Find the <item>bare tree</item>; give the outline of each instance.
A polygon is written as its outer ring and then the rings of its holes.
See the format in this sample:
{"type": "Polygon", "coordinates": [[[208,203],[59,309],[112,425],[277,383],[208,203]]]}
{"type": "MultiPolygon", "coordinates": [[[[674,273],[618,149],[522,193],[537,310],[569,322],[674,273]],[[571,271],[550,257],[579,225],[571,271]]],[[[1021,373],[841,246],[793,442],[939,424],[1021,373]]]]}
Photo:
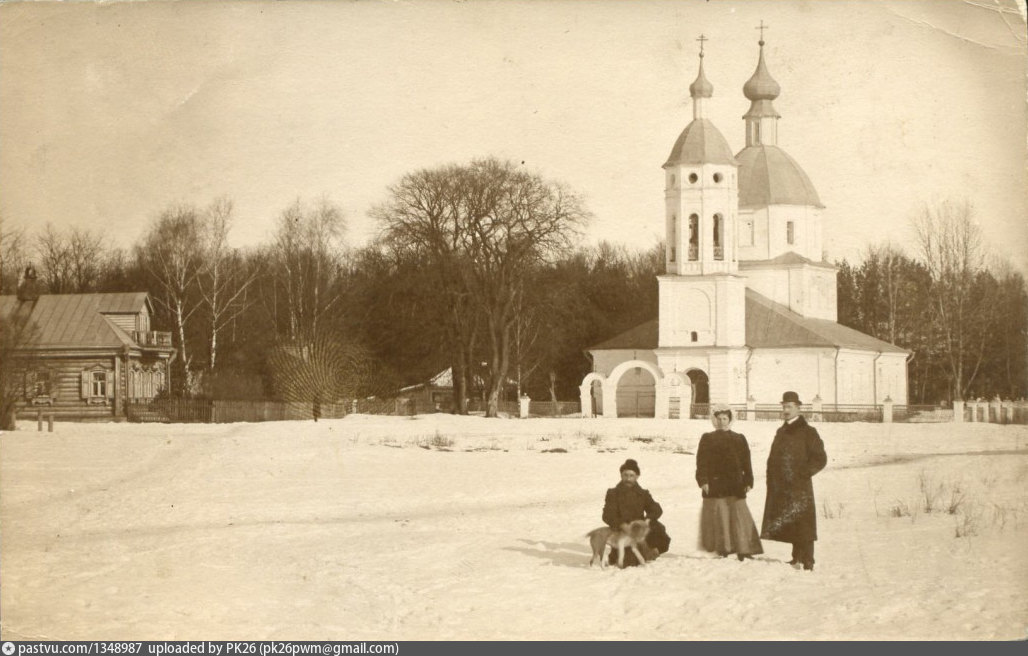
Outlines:
{"type": "Polygon", "coordinates": [[[69,284],[74,291],[80,293],[95,291],[106,259],[104,251],[104,238],[102,232],[93,232],[87,229],[73,228],[67,238],[67,256],[69,284]]]}
{"type": "Polygon", "coordinates": [[[981,275],[984,271],[985,255],[981,231],[973,219],[973,209],[969,201],[960,203],[948,202],[925,207],[914,223],[920,255],[930,275],[929,296],[935,323],[942,336],[942,348],[955,400],[963,400],[982,362],[988,333],[987,327],[995,310],[990,300],[981,293],[981,275]]]}
{"type": "Polygon", "coordinates": [[[4,225],[3,217],[0,215],[0,294],[13,290],[17,283],[19,272],[24,269],[26,263],[25,246],[25,234],[20,228],[12,228],[4,225]]]}
{"type": "Polygon", "coordinates": [[[201,305],[202,299],[198,292],[198,278],[203,267],[202,224],[200,214],[195,208],[183,205],[165,210],[154,222],[139,248],[139,258],[159,289],[153,298],[171,316],[178,341],[178,359],[183,369],[185,388],[189,394],[193,392],[195,385],[191,351],[187,343],[187,327],[191,319],[201,305]]]}
{"type": "Polygon", "coordinates": [[[31,304],[25,305],[10,296],[0,302],[0,430],[14,430],[17,401],[23,397],[26,375],[38,360],[29,349],[38,332],[37,327],[28,320],[31,304]]]}
{"type": "Polygon", "coordinates": [[[454,360],[455,387],[459,376],[458,365],[468,365],[465,354],[473,352],[473,337],[465,323],[472,307],[481,320],[488,348],[487,395],[487,416],[497,416],[499,399],[509,369],[512,331],[516,321],[516,299],[524,287],[525,278],[531,266],[567,249],[587,215],[578,197],[563,186],[524,171],[513,163],[488,158],[462,166],[451,166],[411,173],[390,189],[390,199],[372,213],[383,224],[387,241],[397,246],[419,250],[431,255],[432,267],[454,310],[452,330],[455,337],[454,360]]]}
{"type": "Polygon", "coordinates": [[[64,235],[48,223],[43,232],[36,237],[36,252],[41,275],[50,294],[70,293],[72,285],[71,281],[72,275],[71,264],[70,245],[64,235]]]}
{"type": "Polygon", "coordinates": [[[201,274],[197,278],[199,293],[205,304],[209,319],[208,332],[209,359],[207,368],[214,371],[217,361],[218,337],[223,329],[253,303],[253,298],[247,294],[258,273],[256,269],[247,267],[246,261],[228,245],[228,234],[231,228],[233,205],[227,198],[219,198],[209,206],[203,218],[202,237],[204,252],[201,274]]]}
{"type": "Polygon", "coordinates": [[[345,228],[342,210],[323,198],[312,208],[307,208],[299,199],[280,215],[274,244],[271,249],[269,260],[282,292],[286,315],[286,336],[291,343],[311,342],[318,333],[326,315],[342,298],[337,284],[341,273],[342,238],[345,228]]]}

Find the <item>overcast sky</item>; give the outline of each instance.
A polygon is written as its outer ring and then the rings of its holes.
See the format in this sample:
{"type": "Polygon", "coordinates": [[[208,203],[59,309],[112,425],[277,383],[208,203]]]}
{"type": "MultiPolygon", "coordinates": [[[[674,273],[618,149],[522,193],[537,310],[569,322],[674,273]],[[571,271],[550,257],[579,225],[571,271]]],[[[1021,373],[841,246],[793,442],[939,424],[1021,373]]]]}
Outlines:
{"type": "Polygon", "coordinates": [[[779,144],[803,166],[825,203],[825,246],[830,258],[857,258],[869,242],[910,240],[909,220],[926,202],[971,199],[990,245],[1028,273],[1028,198],[1025,22],[1015,0],[865,2],[595,1],[412,2],[18,3],[0,5],[0,211],[6,224],[31,228],[51,224],[102,229],[114,245],[131,245],[160,210],[178,201],[202,205],[226,195],[236,203],[235,245],[252,245],[268,239],[276,216],[295,199],[327,198],[342,207],[349,220],[349,243],[362,244],[376,232],[366,213],[406,171],[492,155],[509,158],[581,192],[595,217],[587,236],[647,248],[663,237],[663,161],[692,114],[687,85],[697,76],[697,36],[706,34],[705,73],[715,90],[706,112],[736,151],[744,146],[742,116],[750,106],[740,90],[756,66],[759,21],[767,23],[766,65],[779,84],[779,144]]]}

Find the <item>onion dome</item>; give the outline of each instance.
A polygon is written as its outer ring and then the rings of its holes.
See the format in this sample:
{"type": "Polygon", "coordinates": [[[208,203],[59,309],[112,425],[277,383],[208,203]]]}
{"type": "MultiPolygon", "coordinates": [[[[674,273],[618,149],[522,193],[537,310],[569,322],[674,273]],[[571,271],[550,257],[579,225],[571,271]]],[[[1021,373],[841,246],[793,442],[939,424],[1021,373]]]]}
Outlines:
{"type": "Polygon", "coordinates": [[[746,98],[752,101],[773,100],[779,96],[781,90],[779,85],[770,75],[765,64],[763,51],[764,41],[759,41],[760,49],[758,64],[754,73],[744,86],[743,91],[746,98]]]}
{"type": "Polygon", "coordinates": [[[698,76],[694,82],[689,86],[690,95],[693,99],[702,98],[708,98],[712,97],[713,91],[713,85],[705,78],[703,69],[702,54],[700,56],[700,63],[698,76]]]}

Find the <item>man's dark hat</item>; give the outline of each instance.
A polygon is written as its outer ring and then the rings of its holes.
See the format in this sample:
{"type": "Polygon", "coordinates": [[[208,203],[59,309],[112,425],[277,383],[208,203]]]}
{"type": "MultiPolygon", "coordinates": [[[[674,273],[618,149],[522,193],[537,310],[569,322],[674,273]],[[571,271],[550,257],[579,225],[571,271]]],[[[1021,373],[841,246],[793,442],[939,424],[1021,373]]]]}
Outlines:
{"type": "Polygon", "coordinates": [[[627,470],[634,471],[638,475],[640,474],[640,470],[637,462],[633,459],[628,459],[619,467],[619,472],[623,472],[627,470]]]}
{"type": "Polygon", "coordinates": [[[797,393],[793,391],[788,391],[783,394],[781,403],[793,402],[800,406],[801,402],[797,393]]]}

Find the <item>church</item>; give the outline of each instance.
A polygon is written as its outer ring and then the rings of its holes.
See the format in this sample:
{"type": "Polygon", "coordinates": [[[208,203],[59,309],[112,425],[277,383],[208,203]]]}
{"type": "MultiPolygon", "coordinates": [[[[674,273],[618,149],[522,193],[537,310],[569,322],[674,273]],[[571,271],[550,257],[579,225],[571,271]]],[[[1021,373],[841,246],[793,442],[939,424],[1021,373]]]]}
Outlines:
{"type": "Polygon", "coordinates": [[[664,275],[658,276],[659,316],[588,349],[594,367],[579,386],[584,416],[689,416],[686,407],[711,403],[746,404],[778,404],[784,389],[796,390],[804,403],[819,402],[825,405],[907,404],[907,351],[837,323],[837,268],[822,260],[823,205],[812,182],[796,161],[777,142],[778,115],[773,103],[782,91],[765,64],[762,37],[756,70],[742,88],[751,105],[743,117],[745,147],[735,155],[719,129],[703,115],[705,102],[713,96],[713,86],[704,76],[702,35],[698,77],[689,87],[694,117],[677,138],[664,165],[666,250],[664,275]]]}

